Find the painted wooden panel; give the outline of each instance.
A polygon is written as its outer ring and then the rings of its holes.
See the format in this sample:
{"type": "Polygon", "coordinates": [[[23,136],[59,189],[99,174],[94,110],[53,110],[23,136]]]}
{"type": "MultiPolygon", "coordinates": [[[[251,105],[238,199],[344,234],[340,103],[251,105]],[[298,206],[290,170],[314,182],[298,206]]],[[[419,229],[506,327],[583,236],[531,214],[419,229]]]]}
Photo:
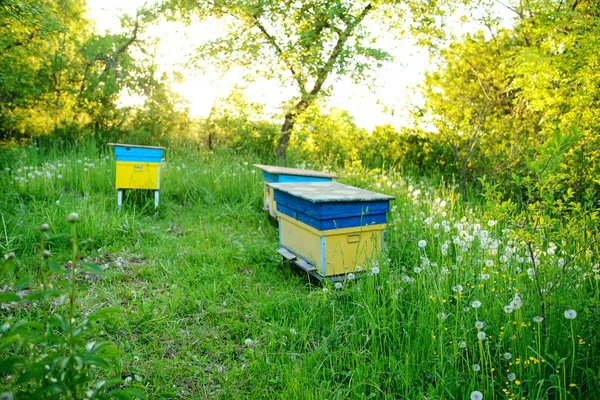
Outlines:
{"type": "Polygon", "coordinates": [[[116,189],[147,189],[160,190],[160,163],[137,162],[121,161],[116,161],[116,189]]]}
{"type": "Polygon", "coordinates": [[[377,257],[383,245],[383,239],[385,224],[322,231],[279,213],[279,227],[280,245],[316,267],[316,274],[326,277],[358,272],[366,269],[367,262],[377,257]]]}
{"type": "Polygon", "coordinates": [[[114,153],[116,161],[149,162],[159,163],[163,157],[164,147],[144,146],[121,144],[113,144],[109,143],[109,145],[114,147],[114,153]]]}

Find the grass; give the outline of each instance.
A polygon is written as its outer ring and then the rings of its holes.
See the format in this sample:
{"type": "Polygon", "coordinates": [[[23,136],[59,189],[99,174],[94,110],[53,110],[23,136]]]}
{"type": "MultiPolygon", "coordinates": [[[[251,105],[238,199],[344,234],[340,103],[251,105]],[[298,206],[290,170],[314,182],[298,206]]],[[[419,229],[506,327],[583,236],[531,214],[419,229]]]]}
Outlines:
{"type": "MultiPolygon", "coordinates": [[[[0,201],[0,253],[16,252],[15,277],[6,277],[4,291],[13,289],[17,278],[36,272],[40,238],[37,226],[46,221],[55,237],[47,244],[58,264],[66,264],[70,257],[66,214],[75,211],[81,216],[78,235],[86,240],[84,258],[105,270],[101,279],[93,272],[79,275],[79,316],[104,307],[118,307],[122,312],[93,328],[95,337],[115,343],[121,352],[114,367],[98,374],[98,380],[114,376],[126,379],[126,384],[144,391],[149,398],[263,398],[300,399],[367,398],[475,399],[480,391],[485,399],[583,399],[600,397],[598,322],[598,250],[582,236],[573,235],[555,250],[542,249],[544,268],[552,269],[570,256],[578,255],[562,272],[561,285],[549,294],[549,307],[542,314],[537,290],[555,275],[531,272],[525,249],[512,238],[508,222],[493,220],[493,210],[463,204],[452,187],[403,176],[393,171],[370,171],[360,168],[337,171],[346,183],[390,194],[397,198],[388,217],[387,246],[379,261],[380,273],[344,283],[342,288],[312,285],[307,278],[283,264],[277,253],[277,230],[262,210],[262,180],[251,164],[260,160],[245,159],[225,152],[215,154],[186,149],[169,149],[161,178],[161,205],[155,217],[151,193],[128,191],[121,214],[116,212],[116,191],[111,187],[115,165],[108,150],[85,146],[67,151],[31,148],[9,152],[0,174],[0,186],[6,194],[0,201]],[[576,320],[565,319],[565,310],[577,310],[576,320]]],[[[5,306],[0,309],[0,322],[40,318],[41,310],[33,304],[26,307],[5,306]]],[[[0,386],[17,393],[16,376],[0,376],[0,386]]],[[[15,349],[0,350],[0,357],[5,357],[15,349]]]]}

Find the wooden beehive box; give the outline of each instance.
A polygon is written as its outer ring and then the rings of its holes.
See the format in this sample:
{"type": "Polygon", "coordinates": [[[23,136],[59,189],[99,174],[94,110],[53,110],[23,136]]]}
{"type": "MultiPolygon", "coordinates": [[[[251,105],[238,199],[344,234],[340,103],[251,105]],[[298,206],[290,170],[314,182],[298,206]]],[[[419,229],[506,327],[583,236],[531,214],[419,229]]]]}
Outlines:
{"type": "Polygon", "coordinates": [[[297,264],[318,278],[342,276],[364,270],[366,262],[377,257],[383,245],[389,203],[394,197],[373,192],[334,182],[305,182],[301,183],[269,183],[268,187],[273,188],[279,222],[280,253],[290,259],[290,253],[298,259],[297,264]]]}
{"type": "Polygon", "coordinates": [[[113,146],[116,163],[116,176],[115,187],[118,191],[118,206],[120,209],[122,202],[122,193],[124,189],[149,189],[155,191],[155,207],[157,207],[159,199],[158,194],[160,187],[160,175],[161,161],[163,157],[164,147],[146,146],[108,143],[109,146],[113,146]]]}
{"type": "Polygon", "coordinates": [[[269,212],[269,216],[276,217],[277,215],[273,189],[268,186],[269,183],[287,183],[310,182],[330,182],[338,177],[337,175],[313,170],[273,166],[268,165],[254,164],[254,166],[262,171],[262,176],[264,183],[264,204],[263,209],[269,212]]]}
{"type": "Polygon", "coordinates": [[[160,163],[163,157],[164,147],[145,146],[122,144],[115,144],[109,143],[108,145],[114,147],[114,154],[116,161],[116,177],[115,188],[120,189],[145,189],[160,190],[160,163]]]}

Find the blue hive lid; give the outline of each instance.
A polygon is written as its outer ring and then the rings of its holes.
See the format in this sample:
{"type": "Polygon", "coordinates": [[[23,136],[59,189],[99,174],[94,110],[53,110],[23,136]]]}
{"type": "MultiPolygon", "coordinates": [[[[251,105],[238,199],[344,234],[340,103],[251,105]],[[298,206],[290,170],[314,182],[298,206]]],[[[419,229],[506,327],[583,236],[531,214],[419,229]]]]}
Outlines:
{"type": "Polygon", "coordinates": [[[306,182],[304,183],[269,183],[268,186],[285,193],[315,203],[346,202],[386,201],[395,200],[393,196],[386,195],[335,182],[306,182]]]}
{"type": "Polygon", "coordinates": [[[276,166],[257,164],[253,164],[253,166],[273,175],[283,175],[302,176],[324,178],[330,178],[335,179],[339,178],[337,175],[329,173],[318,171],[306,169],[283,167],[276,166]]]}

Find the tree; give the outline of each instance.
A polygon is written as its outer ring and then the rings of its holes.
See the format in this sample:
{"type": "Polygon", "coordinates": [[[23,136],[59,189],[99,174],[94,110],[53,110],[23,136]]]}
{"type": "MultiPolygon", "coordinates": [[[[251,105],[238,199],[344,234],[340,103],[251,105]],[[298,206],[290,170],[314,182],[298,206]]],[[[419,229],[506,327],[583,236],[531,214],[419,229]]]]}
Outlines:
{"type": "Polygon", "coordinates": [[[566,136],[573,129],[583,132],[581,138],[563,159],[563,179],[566,185],[574,187],[578,199],[598,192],[594,189],[600,152],[600,113],[597,105],[600,94],[600,74],[595,66],[599,61],[597,49],[600,44],[600,5],[591,1],[536,0],[528,2],[509,2],[505,4],[518,16],[514,28],[509,30],[496,28],[491,20],[487,20],[489,31],[466,36],[442,51],[442,66],[439,71],[428,74],[423,89],[426,104],[424,113],[437,129],[429,135],[434,140],[443,141],[455,156],[454,172],[460,173],[464,191],[469,176],[491,175],[499,181],[509,185],[511,173],[520,173],[527,168],[528,159],[535,156],[535,149],[558,131],[566,136]]]}
{"type": "Polygon", "coordinates": [[[140,9],[135,17],[122,17],[123,33],[95,34],[86,16],[86,6],[84,0],[66,0],[58,2],[20,1],[8,0],[0,4],[0,139],[11,139],[54,133],[73,140],[89,130],[100,134],[120,129],[127,120],[137,122],[131,115],[133,110],[119,108],[117,102],[124,89],[152,100],[145,103],[150,108],[156,108],[156,99],[164,102],[162,111],[175,109],[164,80],[157,76],[151,53],[141,47],[146,44],[139,39],[144,29],[154,16],[145,9],[140,9]]]}
{"type": "Polygon", "coordinates": [[[227,34],[214,40],[209,41],[200,48],[198,55],[200,59],[217,63],[226,68],[232,65],[240,65],[269,78],[276,78],[294,86],[296,94],[285,107],[284,118],[277,147],[277,159],[284,162],[293,127],[298,116],[319,98],[327,93],[333,77],[347,75],[360,82],[379,66],[391,59],[390,54],[377,45],[374,28],[384,22],[387,27],[399,33],[407,26],[414,32],[438,32],[441,21],[439,17],[448,11],[444,6],[452,6],[457,2],[375,0],[371,1],[329,0],[219,0],[207,1],[185,0],[166,0],[162,9],[170,18],[175,18],[196,16],[201,20],[217,18],[228,28],[227,34]]]}

